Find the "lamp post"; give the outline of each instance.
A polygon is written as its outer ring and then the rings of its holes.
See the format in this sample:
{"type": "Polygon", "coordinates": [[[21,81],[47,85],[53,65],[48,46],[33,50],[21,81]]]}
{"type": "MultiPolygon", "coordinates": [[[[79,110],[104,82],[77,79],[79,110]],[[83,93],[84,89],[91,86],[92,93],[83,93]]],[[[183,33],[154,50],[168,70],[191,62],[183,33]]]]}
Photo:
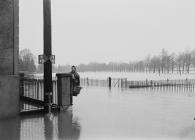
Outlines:
{"type": "Polygon", "coordinates": [[[48,113],[50,112],[50,108],[52,97],[52,63],[50,57],[51,59],[52,53],[52,48],[51,31],[51,1],[49,0],[43,0],[43,16],[44,36],[44,57],[46,57],[44,64],[44,100],[45,104],[44,108],[47,114],[48,113]]]}

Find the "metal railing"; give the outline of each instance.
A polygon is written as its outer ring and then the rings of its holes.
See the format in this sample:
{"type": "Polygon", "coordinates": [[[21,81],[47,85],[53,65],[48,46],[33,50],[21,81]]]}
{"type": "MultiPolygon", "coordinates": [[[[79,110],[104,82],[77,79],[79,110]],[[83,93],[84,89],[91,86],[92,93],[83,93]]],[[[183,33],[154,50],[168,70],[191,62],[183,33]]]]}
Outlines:
{"type": "MultiPolygon", "coordinates": [[[[21,77],[20,82],[20,98],[22,99],[26,99],[31,101],[36,103],[34,104],[40,104],[40,106],[31,104],[27,104],[21,101],[20,104],[20,112],[30,111],[35,110],[39,110],[44,108],[43,105],[41,107],[41,105],[44,101],[44,83],[43,79],[38,79],[30,77],[21,77]]],[[[56,77],[52,82],[53,87],[52,98],[52,104],[58,104],[57,83],[56,77]]]]}

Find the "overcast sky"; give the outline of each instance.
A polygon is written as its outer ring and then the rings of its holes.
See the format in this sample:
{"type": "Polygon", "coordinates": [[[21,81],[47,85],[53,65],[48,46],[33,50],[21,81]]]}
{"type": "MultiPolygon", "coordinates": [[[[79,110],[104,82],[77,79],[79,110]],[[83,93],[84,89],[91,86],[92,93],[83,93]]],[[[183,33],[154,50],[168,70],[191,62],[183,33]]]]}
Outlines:
{"type": "MultiPolygon", "coordinates": [[[[52,0],[52,38],[53,52],[56,56],[56,64],[73,64],[86,63],[94,61],[101,62],[107,62],[114,61],[118,62],[122,61],[126,62],[143,59],[149,54],[159,54],[162,48],[166,49],[170,52],[180,52],[189,49],[195,49],[195,0],[52,0]]],[[[43,17],[42,0],[20,0],[20,49],[28,48],[36,55],[43,53],[43,17]]]]}

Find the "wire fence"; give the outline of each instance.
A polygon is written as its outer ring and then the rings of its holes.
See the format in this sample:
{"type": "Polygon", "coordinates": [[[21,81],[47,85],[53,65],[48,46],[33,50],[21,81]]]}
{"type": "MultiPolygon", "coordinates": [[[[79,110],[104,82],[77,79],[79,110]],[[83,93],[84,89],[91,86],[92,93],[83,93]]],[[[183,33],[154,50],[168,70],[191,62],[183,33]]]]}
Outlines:
{"type": "Polygon", "coordinates": [[[174,80],[168,80],[170,79],[164,80],[147,80],[147,79],[143,81],[130,81],[126,79],[128,78],[114,78],[108,77],[108,78],[104,80],[85,78],[81,78],[81,86],[95,86],[104,87],[128,89],[146,89],[154,91],[154,90],[159,91],[165,91],[184,92],[194,92],[195,90],[195,79],[186,79],[180,80],[182,79],[174,80]]]}

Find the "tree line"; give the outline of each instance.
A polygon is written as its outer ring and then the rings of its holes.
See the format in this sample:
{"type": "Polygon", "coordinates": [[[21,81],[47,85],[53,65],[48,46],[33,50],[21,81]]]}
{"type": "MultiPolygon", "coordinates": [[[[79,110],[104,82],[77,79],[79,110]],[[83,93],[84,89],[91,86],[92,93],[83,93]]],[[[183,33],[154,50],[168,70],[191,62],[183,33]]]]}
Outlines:
{"type": "Polygon", "coordinates": [[[86,71],[103,71],[122,72],[151,72],[160,74],[163,73],[172,73],[176,72],[181,74],[184,73],[190,73],[190,71],[193,71],[195,67],[195,50],[193,51],[191,51],[187,50],[178,54],[173,53],[169,53],[167,50],[163,49],[159,55],[148,56],[144,59],[139,61],[135,61],[127,63],[121,63],[111,62],[107,64],[105,63],[95,63],[97,62],[86,64],[82,64],[78,65],[78,70],[83,72],[86,71]]]}
{"type": "MultiPolygon", "coordinates": [[[[144,59],[142,60],[129,62],[127,63],[123,62],[119,63],[114,62],[106,63],[101,63],[93,62],[86,64],[81,64],[77,66],[78,71],[83,72],[89,71],[94,72],[99,72],[103,71],[112,72],[147,72],[160,73],[158,74],[165,73],[172,73],[176,72],[181,74],[184,73],[190,73],[195,67],[195,49],[194,51],[190,51],[188,50],[178,54],[173,53],[169,53],[167,50],[163,49],[159,55],[148,56],[144,59]]],[[[20,51],[19,63],[19,67],[20,71],[39,72],[43,72],[43,65],[41,64],[36,64],[36,59],[35,55],[32,54],[29,49],[25,49],[20,51]]],[[[54,65],[52,66],[53,72],[69,72],[71,67],[71,65],[54,65]]]]}

